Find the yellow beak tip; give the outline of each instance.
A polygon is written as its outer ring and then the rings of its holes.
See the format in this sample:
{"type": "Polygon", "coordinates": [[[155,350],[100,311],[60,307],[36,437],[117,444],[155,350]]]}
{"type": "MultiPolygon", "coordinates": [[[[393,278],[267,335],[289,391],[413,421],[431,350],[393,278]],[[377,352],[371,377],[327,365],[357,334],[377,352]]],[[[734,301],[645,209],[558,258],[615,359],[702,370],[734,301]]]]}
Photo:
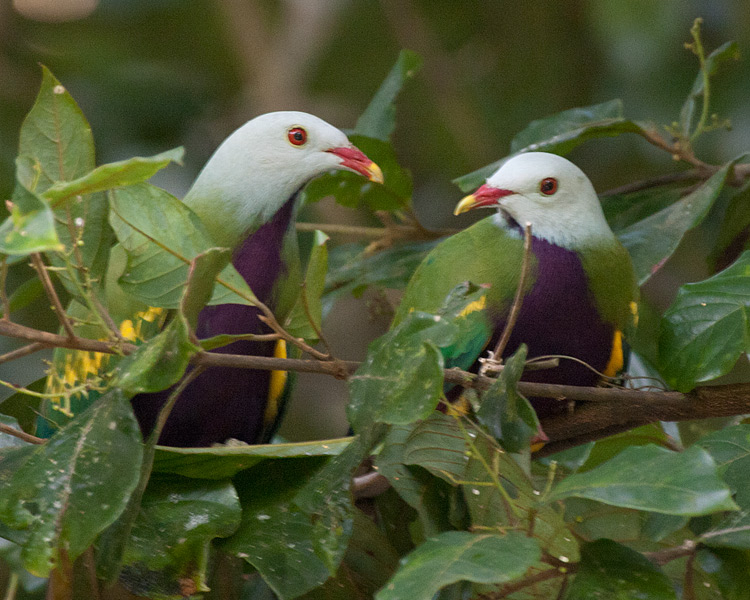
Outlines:
{"type": "Polygon", "coordinates": [[[465,197],[455,206],[453,213],[455,217],[470,210],[475,205],[476,199],[473,194],[465,197]]]}
{"type": "Polygon", "coordinates": [[[384,177],[381,169],[376,163],[372,162],[367,168],[369,175],[369,180],[376,183],[383,184],[384,182],[384,177]]]}

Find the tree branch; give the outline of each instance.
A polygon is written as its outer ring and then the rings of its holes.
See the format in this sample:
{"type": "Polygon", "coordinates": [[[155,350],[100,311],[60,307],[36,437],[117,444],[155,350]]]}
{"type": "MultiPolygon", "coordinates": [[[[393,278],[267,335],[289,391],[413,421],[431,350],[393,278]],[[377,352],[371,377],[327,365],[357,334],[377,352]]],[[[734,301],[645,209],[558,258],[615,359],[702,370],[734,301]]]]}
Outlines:
{"type": "MultiPolygon", "coordinates": [[[[574,400],[582,402],[572,413],[557,416],[544,420],[543,427],[550,441],[537,455],[541,456],[655,421],[679,421],[750,413],[750,383],[699,387],[688,393],[643,391],[619,388],[585,387],[527,382],[520,381],[518,390],[528,397],[556,398],[561,401],[574,400]]],[[[281,370],[324,374],[341,379],[347,379],[359,366],[359,362],[340,360],[309,360],[199,352],[190,359],[193,365],[207,367],[228,367],[267,370],[281,370]]],[[[0,334],[52,346],[104,353],[131,354],[136,348],[134,344],[101,341],[82,338],[73,338],[34,329],[0,319],[0,334]]],[[[455,369],[444,370],[445,382],[485,391],[495,379],[455,369]]]]}

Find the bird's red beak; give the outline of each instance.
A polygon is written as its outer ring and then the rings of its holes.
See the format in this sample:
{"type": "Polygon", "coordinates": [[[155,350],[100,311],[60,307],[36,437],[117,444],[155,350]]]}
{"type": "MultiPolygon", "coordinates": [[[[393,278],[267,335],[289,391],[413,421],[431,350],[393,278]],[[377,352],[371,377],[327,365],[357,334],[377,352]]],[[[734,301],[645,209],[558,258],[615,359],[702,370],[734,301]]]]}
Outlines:
{"type": "Polygon", "coordinates": [[[366,156],[364,153],[354,146],[344,147],[333,148],[327,151],[342,159],[340,165],[365,177],[371,181],[382,184],[384,181],[383,174],[379,166],[366,156]]]}
{"type": "Polygon", "coordinates": [[[473,209],[485,207],[497,206],[501,198],[516,193],[510,190],[496,188],[486,184],[479,188],[472,194],[465,197],[457,204],[454,210],[454,215],[458,215],[473,209]]]}

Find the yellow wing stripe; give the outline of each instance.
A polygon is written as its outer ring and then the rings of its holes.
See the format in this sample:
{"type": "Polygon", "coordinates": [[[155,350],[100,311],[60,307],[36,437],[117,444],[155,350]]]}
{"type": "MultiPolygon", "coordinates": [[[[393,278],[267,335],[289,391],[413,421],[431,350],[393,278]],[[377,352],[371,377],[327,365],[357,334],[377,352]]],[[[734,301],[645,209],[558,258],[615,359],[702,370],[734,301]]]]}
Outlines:
{"type": "MultiPolygon", "coordinates": [[[[284,391],[289,374],[285,371],[271,371],[268,394],[268,399],[264,415],[264,423],[267,425],[271,424],[276,419],[279,409],[279,402],[284,391]]],[[[285,340],[278,340],[274,349],[274,358],[287,358],[287,346],[285,340]]]]}
{"type": "Polygon", "coordinates": [[[608,363],[604,371],[604,375],[608,377],[615,377],[622,369],[624,365],[624,360],[622,340],[622,331],[616,330],[613,337],[612,348],[608,363]]]}

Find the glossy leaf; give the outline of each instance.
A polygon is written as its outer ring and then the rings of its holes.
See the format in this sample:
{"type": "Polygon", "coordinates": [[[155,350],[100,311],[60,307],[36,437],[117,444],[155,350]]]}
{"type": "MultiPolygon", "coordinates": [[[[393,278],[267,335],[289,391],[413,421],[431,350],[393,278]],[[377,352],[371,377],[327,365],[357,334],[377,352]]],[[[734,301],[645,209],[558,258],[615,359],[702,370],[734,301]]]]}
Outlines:
{"type": "Polygon", "coordinates": [[[666,312],[661,322],[659,341],[660,370],[669,384],[681,391],[689,391],[699,382],[711,380],[728,373],[742,354],[750,351],[750,252],[745,252],[733,265],[703,282],[687,284],[680,289],[674,302],[666,312]]]}
{"type": "Polygon", "coordinates": [[[322,326],[322,298],[328,266],[328,249],[327,244],[328,236],[320,231],[315,231],[313,246],[308,261],[303,288],[300,292],[300,295],[285,324],[285,328],[291,335],[315,341],[322,326]]]}
{"type": "Polygon", "coordinates": [[[744,509],[750,509],[750,424],[741,424],[719,430],[702,437],[696,444],[708,451],[716,462],[723,478],[735,493],[737,502],[744,509]]]}
{"type": "Polygon", "coordinates": [[[130,494],[138,482],[142,452],[140,431],[129,403],[118,389],[114,389],[33,452],[0,489],[0,519],[10,527],[28,530],[28,539],[23,550],[24,566],[35,575],[46,576],[59,560],[60,552],[64,549],[68,559],[74,560],[89,547],[99,533],[114,521],[125,508],[130,494]]]}
{"type": "Polygon", "coordinates": [[[588,600],[592,598],[647,598],[651,600],[677,600],[677,595],[668,578],[659,568],[640,553],[607,539],[600,539],[583,546],[581,560],[577,573],[565,596],[566,600],[588,600]]]}
{"type": "Polygon", "coordinates": [[[726,165],[694,191],[677,202],[622,230],[618,234],[620,240],[630,253],[639,285],[645,283],[666,261],[673,254],[685,234],[702,222],[723,189],[729,170],[734,162],[726,165]]]}
{"type": "Polygon", "coordinates": [[[348,409],[349,420],[356,432],[374,422],[382,422],[394,424],[405,424],[430,415],[436,407],[442,393],[443,381],[443,357],[437,348],[422,335],[426,329],[436,330],[434,316],[414,311],[398,327],[371,343],[365,361],[349,379],[351,400],[348,409]]]}
{"type": "Polygon", "coordinates": [[[623,230],[664,209],[679,201],[681,197],[685,195],[685,190],[681,187],[660,186],[625,194],[609,195],[601,199],[602,207],[605,217],[613,231],[618,234],[623,230]]]}
{"type": "Polygon", "coordinates": [[[377,600],[430,600],[441,588],[459,581],[470,581],[480,583],[504,583],[520,577],[542,556],[537,541],[519,532],[510,532],[505,535],[489,533],[477,534],[461,531],[449,531],[429,539],[404,558],[399,569],[384,588],[375,596],[377,600]]]}
{"type": "Polygon", "coordinates": [[[322,456],[315,459],[292,459],[279,463],[264,463],[234,479],[243,509],[240,527],[230,538],[218,544],[222,549],[250,563],[262,576],[266,582],[282,600],[294,598],[322,584],[331,575],[327,565],[316,553],[314,540],[316,533],[312,516],[294,504],[293,498],[322,464],[322,456]]]}
{"type": "Polygon", "coordinates": [[[63,248],[56,232],[53,212],[44,200],[38,195],[26,189],[23,185],[17,184],[13,196],[13,206],[10,214],[0,226],[0,253],[24,255],[51,250],[59,250],[63,248]]]}
{"type": "Polygon", "coordinates": [[[53,206],[79,195],[84,195],[108,190],[114,188],[128,186],[148,180],[157,172],[173,162],[181,163],[184,153],[184,148],[180,147],[149,157],[136,157],[99,166],[83,176],[73,180],[59,181],[50,186],[43,195],[53,206]]]}
{"type": "Polygon", "coordinates": [[[621,100],[613,100],[605,103],[590,106],[570,109],[557,114],[531,122],[525,129],[515,136],[511,144],[511,154],[482,168],[454,180],[462,191],[472,191],[478,187],[507,160],[514,155],[522,152],[541,151],[564,155],[582,143],[591,139],[616,136],[625,133],[643,133],[644,126],[625,118],[621,100]]]}
{"type": "Polygon", "coordinates": [[[416,53],[409,50],[401,50],[396,62],[376,93],[368,106],[359,118],[355,127],[355,133],[384,141],[388,141],[395,128],[395,101],[404,84],[418,72],[422,65],[422,58],[416,53]]]}
{"type": "Polygon", "coordinates": [[[335,456],[344,450],[351,442],[351,437],[337,439],[307,442],[244,446],[220,446],[208,448],[189,448],[157,447],[153,468],[154,472],[171,473],[193,478],[220,479],[229,478],[266,460],[273,461],[308,457],[312,460],[318,460],[322,456],[335,456]]]}
{"type": "MultiPolygon", "coordinates": [[[[111,212],[110,221],[120,242],[128,253],[128,265],[119,283],[126,292],[149,305],[173,308],[178,306],[188,276],[189,264],[197,256],[213,246],[208,235],[198,217],[184,204],[163,190],[147,184],[138,184],[111,191],[109,195],[111,212]]],[[[227,302],[250,304],[249,298],[254,298],[245,281],[232,266],[228,265],[221,273],[210,304],[218,304],[227,302]]]]}
{"type": "Polygon", "coordinates": [[[129,591],[140,596],[182,598],[187,590],[196,593],[208,591],[206,580],[209,557],[209,545],[214,538],[230,536],[240,524],[241,510],[237,493],[229,481],[197,481],[172,477],[166,478],[160,477],[151,481],[145,493],[125,551],[120,581],[129,591]]]}
{"type": "Polygon", "coordinates": [[[495,437],[500,441],[504,448],[510,452],[517,452],[524,448],[528,448],[531,438],[536,435],[539,429],[539,422],[533,409],[527,400],[517,391],[517,384],[523,373],[527,352],[526,346],[522,344],[517,351],[505,361],[504,368],[490,388],[481,395],[476,412],[477,419],[495,437]]]}
{"type": "Polygon", "coordinates": [[[697,516],[723,510],[733,510],[738,508],[731,498],[731,492],[717,474],[716,464],[708,453],[700,447],[694,446],[684,452],[676,453],[654,445],[627,448],[610,460],[589,471],[571,475],[556,485],[547,500],[551,502],[573,496],[592,499],[611,505],[677,515],[697,516]]]}

